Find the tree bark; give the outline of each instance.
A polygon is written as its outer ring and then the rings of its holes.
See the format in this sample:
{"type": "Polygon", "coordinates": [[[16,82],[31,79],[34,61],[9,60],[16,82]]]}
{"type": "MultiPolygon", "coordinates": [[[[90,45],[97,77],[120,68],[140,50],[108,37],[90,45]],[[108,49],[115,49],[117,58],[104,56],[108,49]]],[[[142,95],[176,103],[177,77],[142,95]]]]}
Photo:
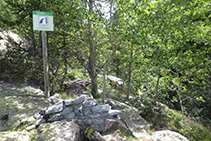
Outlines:
{"type": "Polygon", "coordinates": [[[178,89],[177,92],[179,100],[181,111],[182,115],[184,113],[183,108],[181,94],[181,89],[179,79],[180,76],[179,75],[178,69],[175,71],[177,71],[178,85],[177,84],[178,89]]]}
{"type": "MultiPolygon", "coordinates": [[[[97,94],[98,90],[97,78],[96,69],[96,48],[94,44],[93,31],[93,25],[90,17],[88,20],[88,25],[89,29],[88,34],[88,42],[90,54],[89,57],[89,71],[88,71],[90,76],[92,85],[91,87],[92,91],[90,92],[94,95],[93,96],[97,94]]],[[[88,7],[89,5],[89,15],[92,15],[93,14],[94,0],[89,0],[88,7]]]]}
{"type": "Polygon", "coordinates": [[[104,79],[103,83],[104,81],[103,85],[103,89],[102,102],[104,105],[105,101],[106,92],[107,80],[106,72],[107,70],[107,64],[106,62],[103,68],[103,81],[104,79]]]}
{"type": "Polygon", "coordinates": [[[132,66],[133,52],[133,50],[131,46],[130,58],[128,72],[128,88],[127,95],[127,99],[129,99],[129,97],[131,89],[131,78],[132,66]]]}
{"type": "Polygon", "coordinates": [[[156,103],[158,95],[158,90],[160,78],[161,72],[161,67],[159,67],[158,74],[158,76],[156,86],[155,93],[155,97],[154,100],[155,98],[155,103],[156,103]]]}

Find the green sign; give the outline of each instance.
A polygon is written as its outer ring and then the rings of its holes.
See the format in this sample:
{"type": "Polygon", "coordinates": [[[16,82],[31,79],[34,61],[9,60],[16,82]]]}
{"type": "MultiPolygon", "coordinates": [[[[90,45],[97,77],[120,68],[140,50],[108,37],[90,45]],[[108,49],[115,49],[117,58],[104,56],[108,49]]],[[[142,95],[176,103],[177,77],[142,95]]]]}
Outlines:
{"type": "Polygon", "coordinates": [[[47,31],[53,31],[53,13],[51,12],[34,11],[33,11],[33,28],[34,30],[47,31]]]}

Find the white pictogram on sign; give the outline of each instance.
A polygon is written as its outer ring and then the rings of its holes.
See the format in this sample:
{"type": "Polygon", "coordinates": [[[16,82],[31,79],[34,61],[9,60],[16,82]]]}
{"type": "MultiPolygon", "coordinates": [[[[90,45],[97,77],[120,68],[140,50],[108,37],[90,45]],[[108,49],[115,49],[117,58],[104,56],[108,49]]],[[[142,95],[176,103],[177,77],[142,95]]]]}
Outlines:
{"type": "Polygon", "coordinates": [[[48,17],[46,16],[39,16],[39,25],[48,25],[48,17]]]}

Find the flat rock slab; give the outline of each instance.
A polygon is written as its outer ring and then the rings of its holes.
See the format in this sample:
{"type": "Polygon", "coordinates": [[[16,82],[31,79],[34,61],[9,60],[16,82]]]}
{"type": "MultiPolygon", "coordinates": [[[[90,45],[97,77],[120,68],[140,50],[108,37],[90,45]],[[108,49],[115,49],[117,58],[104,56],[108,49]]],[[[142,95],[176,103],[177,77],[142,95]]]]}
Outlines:
{"type": "Polygon", "coordinates": [[[31,141],[31,139],[28,132],[26,131],[16,131],[12,132],[0,132],[0,140],[3,141],[31,141]]]}
{"type": "Polygon", "coordinates": [[[176,132],[168,130],[161,130],[163,131],[158,131],[154,132],[152,136],[151,137],[152,141],[188,141],[188,139],[182,135],[176,132]]]}
{"type": "Polygon", "coordinates": [[[46,123],[39,126],[38,131],[39,136],[37,140],[40,141],[49,141],[53,140],[64,141],[82,141],[83,139],[83,134],[82,130],[77,124],[73,122],[69,122],[63,121],[64,122],[57,121],[50,124],[51,123],[46,123]]]}
{"type": "Polygon", "coordinates": [[[33,115],[37,112],[43,107],[47,107],[50,103],[44,97],[44,93],[39,89],[29,86],[19,86],[1,81],[0,82],[0,131],[5,131],[18,126],[21,123],[25,121],[30,121],[34,120],[33,115]],[[2,118],[5,117],[7,118],[2,118]]]}

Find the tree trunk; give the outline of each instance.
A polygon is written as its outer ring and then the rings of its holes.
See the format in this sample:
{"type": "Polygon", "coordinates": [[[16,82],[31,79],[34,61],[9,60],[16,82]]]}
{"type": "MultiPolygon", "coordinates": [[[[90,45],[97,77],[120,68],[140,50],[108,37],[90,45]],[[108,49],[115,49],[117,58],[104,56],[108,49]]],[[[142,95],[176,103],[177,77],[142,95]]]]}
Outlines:
{"type": "MultiPolygon", "coordinates": [[[[91,19],[90,17],[88,20],[88,25],[89,29],[88,34],[88,42],[90,54],[89,57],[89,73],[91,80],[92,85],[91,87],[92,91],[91,92],[93,95],[93,97],[96,93],[97,95],[98,89],[97,81],[96,66],[96,48],[94,44],[93,33],[93,25],[91,19]]],[[[92,15],[93,13],[94,2],[93,0],[89,0],[89,4],[88,2],[89,8],[89,15],[92,15]]]]}
{"type": "Polygon", "coordinates": [[[102,101],[104,105],[105,102],[106,91],[107,79],[106,73],[107,69],[107,63],[105,63],[103,69],[103,83],[104,81],[103,86],[103,90],[102,101]]]}
{"type": "MultiPolygon", "coordinates": [[[[64,54],[63,58],[64,56],[64,73],[65,75],[63,77],[63,83],[67,77],[67,66],[68,68],[67,63],[67,54],[66,50],[65,50],[64,54]]],[[[63,47],[65,48],[66,44],[65,32],[63,35],[63,47]]],[[[64,91],[66,91],[67,87],[66,83],[64,86],[64,91]]],[[[61,85],[63,85],[62,83],[61,85]]]]}
{"type": "Polygon", "coordinates": [[[129,99],[129,97],[131,89],[131,77],[132,67],[131,69],[132,65],[133,54],[133,50],[131,46],[131,48],[130,59],[128,71],[128,88],[127,95],[127,99],[129,99]]]}
{"type": "Polygon", "coordinates": [[[89,62],[89,69],[90,67],[89,73],[91,80],[92,86],[91,87],[92,91],[90,92],[94,95],[97,94],[98,90],[97,80],[96,71],[96,60],[95,53],[93,52],[91,53],[90,51],[89,62]]]}
{"type": "MultiPolygon", "coordinates": [[[[31,23],[32,27],[31,25],[32,31],[32,38],[33,52],[33,61],[36,62],[36,44],[34,32],[33,27],[33,26],[31,23]]],[[[32,70],[35,71],[35,65],[33,62],[32,66],[32,70]]]]}
{"type": "Polygon", "coordinates": [[[155,98],[153,99],[155,99],[155,103],[156,103],[158,95],[158,91],[159,83],[161,72],[161,67],[159,67],[158,76],[156,86],[155,94],[155,98]]]}
{"type": "MultiPolygon", "coordinates": [[[[64,68],[65,66],[64,70],[65,72],[64,71],[65,75],[64,77],[66,77],[67,73],[67,53],[65,49],[64,56],[63,55],[64,59],[64,68]]],[[[65,48],[66,47],[66,43],[65,32],[63,35],[63,47],[65,48]]]]}
{"type": "Polygon", "coordinates": [[[181,94],[181,89],[179,79],[179,73],[177,68],[176,72],[177,71],[178,85],[177,84],[178,89],[177,92],[179,100],[181,111],[182,115],[184,113],[183,108],[181,94]]]}
{"type": "Polygon", "coordinates": [[[128,88],[127,95],[127,99],[129,99],[129,97],[131,89],[131,63],[132,65],[131,61],[129,65],[129,69],[128,74],[129,72],[128,77],[128,88]]]}

